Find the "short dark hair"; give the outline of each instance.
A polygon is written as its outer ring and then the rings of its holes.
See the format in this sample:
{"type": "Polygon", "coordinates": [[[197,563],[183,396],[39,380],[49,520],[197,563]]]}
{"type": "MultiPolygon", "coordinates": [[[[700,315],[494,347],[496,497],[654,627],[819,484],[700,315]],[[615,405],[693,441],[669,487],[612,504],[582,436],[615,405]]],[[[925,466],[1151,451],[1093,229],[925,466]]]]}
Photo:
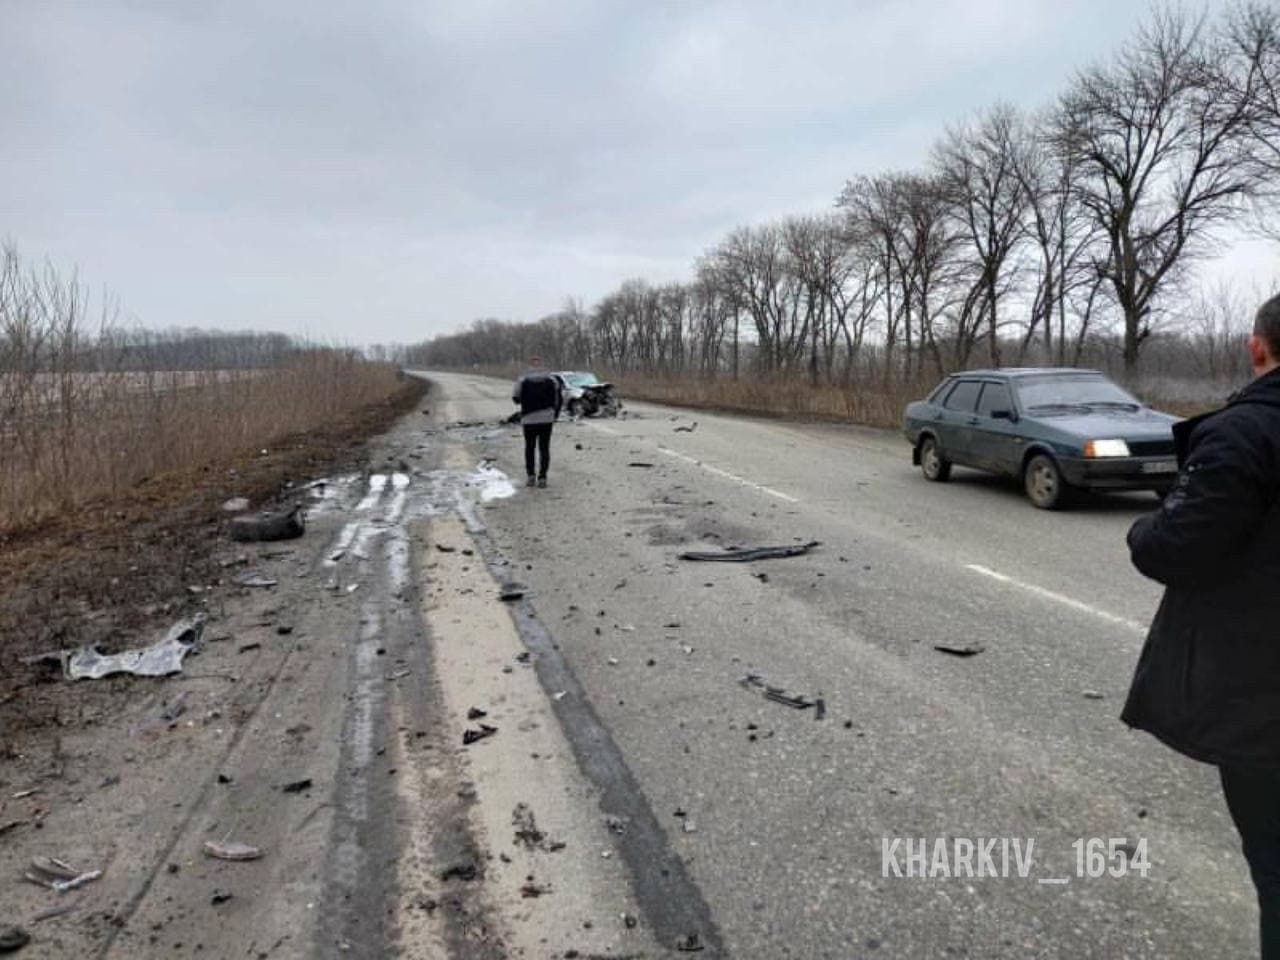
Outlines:
{"type": "Polygon", "coordinates": [[[1273,359],[1280,360],[1280,293],[1265,302],[1259,309],[1256,316],[1253,332],[1266,343],[1267,349],[1273,359]]]}

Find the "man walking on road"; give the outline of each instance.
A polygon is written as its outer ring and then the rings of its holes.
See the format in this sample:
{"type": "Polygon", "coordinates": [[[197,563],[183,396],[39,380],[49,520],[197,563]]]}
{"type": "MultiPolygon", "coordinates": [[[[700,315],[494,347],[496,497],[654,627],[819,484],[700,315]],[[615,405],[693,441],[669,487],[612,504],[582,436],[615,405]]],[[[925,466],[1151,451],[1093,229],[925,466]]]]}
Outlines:
{"type": "Polygon", "coordinates": [[[525,460],[528,486],[546,487],[553,424],[560,414],[562,403],[562,393],[559,383],[543,365],[540,357],[530,357],[530,366],[515,383],[512,396],[513,403],[520,405],[525,445],[525,460]],[[535,446],[538,454],[538,468],[535,473],[535,446]]]}
{"type": "Polygon", "coordinates": [[[1127,537],[1134,565],[1143,573],[1167,587],[1140,656],[1122,719],[1131,726],[1144,729],[1185,755],[1218,766],[1227,805],[1242,839],[1243,851],[1259,895],[1262,960],[1280,960],[1280,299],[1277,295],[1261,306],[1247,347],[1256,378],[1230,399],[1224,409],[1176,424],[1173,429],[1180,471],[1175,485],[1158,511],[1138,519],[1127,537]]]}

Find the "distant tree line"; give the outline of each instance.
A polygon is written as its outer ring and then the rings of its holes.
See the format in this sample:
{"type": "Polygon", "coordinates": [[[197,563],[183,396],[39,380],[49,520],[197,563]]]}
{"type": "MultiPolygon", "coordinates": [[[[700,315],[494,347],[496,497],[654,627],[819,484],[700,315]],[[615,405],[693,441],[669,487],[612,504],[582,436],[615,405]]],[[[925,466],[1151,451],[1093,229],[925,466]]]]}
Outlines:
{"type": "Polygon", "coordinates": [[[64,275],[51,265],[27,267],[12,243],[0,248],[0,374],[154,372],[273,369],[318,349],[331,350],[278,333],[209,331],[193,328],[176,328],[158,331],[123,325],[111,300],[99,304],[99,313],[91,319],[88,293],[73,275],[64,275]]]}
{"type": "Polygon", "coordinates": [[[1222,319],[1211,304],[1190,304],[1186,294],[1196,263],[1215,249],[1225,227],[1280,236],[1280,8],[1248,1],[1212,19],[1161,8],[1115,55],[1078,73],[1052,105],[1031,114],[1000,103],[949,129],[935,142],[927,168],[853,177],[841,189],[829,213],[737,228],[697,260],[689,282],[655,285],[630,279],[588,310],[576,303],[530,324],[481,319],[462,331],[404,349],[405,362],[441,366],[511,365],[538,351],[560,365],[584,365],[649,375],[737,376],[744,370],[840,385],[877,377],[887,383],[917,379],[980,363],[1040,362],[1071,364],[1103,356],[1133,375],[1143,357],[1205,356],[1239,333],[1243,317],[1222,319]],[[1205,310],[1217,317],[1206,329],[1205,310]]]}

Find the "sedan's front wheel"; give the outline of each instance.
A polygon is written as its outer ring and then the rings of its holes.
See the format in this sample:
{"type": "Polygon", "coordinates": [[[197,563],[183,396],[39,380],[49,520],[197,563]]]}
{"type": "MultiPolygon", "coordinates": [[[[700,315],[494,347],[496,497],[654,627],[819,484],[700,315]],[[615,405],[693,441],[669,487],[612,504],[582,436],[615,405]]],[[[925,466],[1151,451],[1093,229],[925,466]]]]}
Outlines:
{"type": "Polygon", "coordinates": [[[1068,497],[1069,487],[1055,461],[1046,454],[1037,454],[1028,462],[1024,472],[1024,486],[1027,496],[1036,507],[1048,510],[1056,509],[1064,505],[1068,497]]]}
{"type": "Polygon", "coordinates": [[[935,439],[931,437],[926,437],[921,441],[920,452],[920,463],[923,475],[926,479],[936,482],[942,482],[949,479],[952,465],[942,454],[935,439]]]}

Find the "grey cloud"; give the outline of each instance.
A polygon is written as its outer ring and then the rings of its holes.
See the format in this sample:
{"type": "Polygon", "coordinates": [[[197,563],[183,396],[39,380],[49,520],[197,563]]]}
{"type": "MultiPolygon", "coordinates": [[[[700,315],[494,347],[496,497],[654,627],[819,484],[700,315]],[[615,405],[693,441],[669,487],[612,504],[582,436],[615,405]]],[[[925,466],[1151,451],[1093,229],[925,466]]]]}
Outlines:
{"type": "Polygon", "coordinates": [[[281,328],[352,340],[410,338],[491,313],[530,318],[557,308],[567,295],[593,299],[633,274],[662,281],[685,275],[701,250],[739,223],[828,207],[846,177],[863,171],[919,165],[944,124],[1001,95],[1032,106],[1062,87],[1071,68],[1107,52],[1148,7],[1090,0],[1066,8],[1049,0],[844,0],[633,3],[620,0],[371,0],[358,4],[289,0],[200,3],[165,0],[10,0],[0,8],[0,82],[14,95],[1,99],[0,229],[33,255],[79,265],[84,278],[110,285],[145,322],[281,328]]]}

